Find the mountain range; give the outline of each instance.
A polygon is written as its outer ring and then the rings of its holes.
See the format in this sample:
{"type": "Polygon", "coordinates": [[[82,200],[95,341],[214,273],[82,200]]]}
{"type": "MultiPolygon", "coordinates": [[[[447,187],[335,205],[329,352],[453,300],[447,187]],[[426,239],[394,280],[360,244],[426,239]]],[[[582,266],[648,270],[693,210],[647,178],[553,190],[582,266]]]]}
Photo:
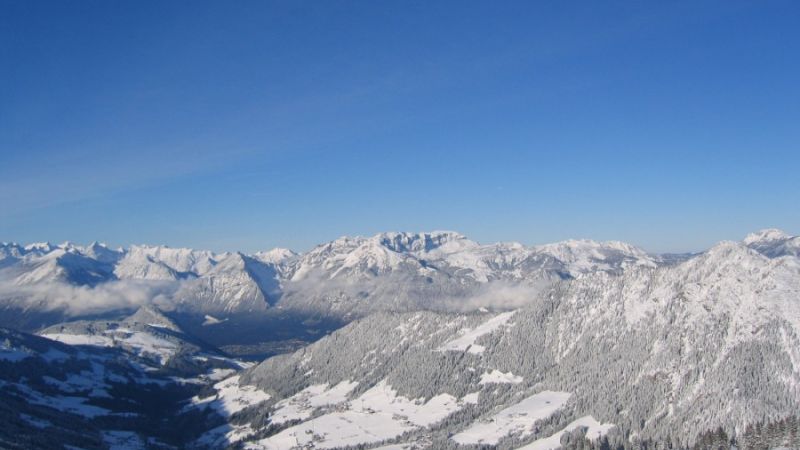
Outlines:
{"type": "Polygon", "coordinates": [[[11,424],[0,437],[11,448],[25,448],[24,441],[42,443],[41,430],[80,448],[379,448],[385,450],[424,448],[492,448],[511,449],[687,447],[735,442],[739,448],[800,447],[796,428],[800,403],[800,238],[772,229],[750,234],[742,242],[722,242],[698,254],[653,255],[625,243],[576,240],[530,247],[515,243],[479,244],[455,232],[385,233],[370,237],[344,237],[299,254],[281,248],[249,255],[148,246],[114,249],[101,245],[1,244],[0,258],[0,318],[4,327],[0,352],[0,381],[8,406],[0,411],[11,424]],[[160,391],[163,402],[130,402],[135,397],[149,398],[160,391]],[[189,421],[195,424],[177,435],[167,430],[189,421]],[[162,425],[150,432],[147,424],[157,417],[162,425]],[[86,433],[69,432],[81,423],[86,433]]]}
{"type": "MultiPolygon", "coordinates": [[[[39,308],[50,312],[63,310],[66,316],[81,315],[83,305],[64,305],[40,295],[42,286],[85,288],[86,292],[106,290],[115,283],[150,291],[151,301],[160,302],[164,308],[198,314],[220,316],[261,312],[277,306],[288,309],[318,309],[334,316],[361,315],[379,310],[449,307],[440,303],[443,297],[467,297],[483,285],[497,281],[536,284],[574,278],[593,272],[621,273],[633,267],[655,267],[679,261],[650,254],[622,242],[569,241],[534,247],[513,243],[481,245],[453,231],[428,233],[384,233],[369,237],[344,237],[316,247],[303,255],[280,248],[248,255],[156,246],[137,246],[115,249],[96,243],[84,246],[67,243],[56,245],[45,243],[22,245],[7,243],[0,244],[0,279],[7,298],[14,297],[15,301],[6,301],[5,305],[27,310],[39,308]],[[413,291],[384,295],[384,290],[397,290],[398,286],[413,286],[413,291]],[[314,292],[324,284],[323,292],[314,292]]],[[[86,312],[95,313],[105,308],[87,301],[86,312]]],[[[110,309],[124,307],[124,301],[119,301],[110,309]]],[[[128,300],[133,303],[146,301],[137,297],[128,300]]]]}

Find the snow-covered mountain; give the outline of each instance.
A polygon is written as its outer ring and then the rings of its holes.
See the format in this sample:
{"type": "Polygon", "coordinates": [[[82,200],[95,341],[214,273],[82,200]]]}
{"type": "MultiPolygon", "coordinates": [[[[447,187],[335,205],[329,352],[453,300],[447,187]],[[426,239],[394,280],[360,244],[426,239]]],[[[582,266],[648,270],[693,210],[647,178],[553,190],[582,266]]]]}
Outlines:
{"type": "Polygon", "coordinates": [[[171,319],[155,308],[148,306],[143,306],[129,316],[114,320],[105,319],[97,320],[84,320],[62,323],[43,329],[38,334],[43,337],[71,345],[88,345],[98,347],[118,348],[143,360],[147,360],[151,366],[177,366],[181,367],[194,366],[194,372],[203,372],[202,368],[209,358],[223,362],[219,367],[232,366],[225,363],[228,359],[216,349],[186,333],[171,319]]]}
{"type": "Polygon", "coordinates": [[[143,310],[121,322],[68,324],[49,330],[43,338],[0,327],[0,447],[7,449],[60,449],[69,448],[102,449],[168,449],[181,448],[204,430],[206,415],[199,413],[183,420],[181,410],[184,402],[201,392],[203,387],[235,372],[243,367],[240,363],[212,352],[190,351],[175,334],[167,334],[173,326],[156,312],[143,310]],[[169,361],[163,361],[164,352],[170,352],[169,361]]]}
{"type": "Polygon", "coordinates": [[[121,261],[116,265],[115,274],[120,278],[151,279],[176,279],[200,276],[210,271],[217,264],[219,257],[211,252],[180,248],[172,248],[161,246],[132,246],[125,253],[121,261]]]}
{"type": "Polygon", "coordinates": [[[16,256],[12,256],[3,260],[2,267],[3,276],[18,285],[28,285],[46,282],[63,282],[76,285],[85,285],[92,286],[109,280],[113,278],[110,267],[106,264],[90,257],[73,248],[58,247],[46,252],[32,251],[16,256]]]}
{"type": "MultiPolygon", "coordinates": [[[[106,287],[121,281],[137,282],[136,286],[160,286],[149,290],[157,293],[160,307],[201,315],[210,314],[223,320],[225,316],[267,311],[274,307],[346,318],[358,317],[374,311],[450,308],[495,282],[522,284],[537,289],[560,280],[598,271],[617,274],[634,267],[654,267],[662,261],[635,247],[618,242],[570,241],[531,248],[517,243],[478,244],[455,232],[383,233],[370,237],[343,237],[319,246],[302,255],[286,249],[276,249],[249,255],[157,246],[133,246],[127,249],[112,249],[96,242],[84,247],[71,244],[0,244],[0,300],[6,308],[12,307],[31,313],[43,309],[51,312],[64,306],[53,306],[47,293],[65,285],[79,288],[106,287]],[[172,288],[164,289],[164,283],[173,283],[172,288]]],[[[142,295],[138,295],[131,309],[140,306],[142,295]]]]}
{"type": "Polygon", "coordinates": [[[564,277],[596,271],[620,272],[629,266],[638,265],[655,266],[655,260],[641,249],[620,242],[568,241],[535,247],[527,247],[517,243],[502,243],[481,245],[456,232],[445,232],[427,233],[382,233],[368,238],[356,237],[344,237],[316,247],[296,260],[293,265],[292,279],[297,280],[320,272],[330,279],[346,277],[373,277],[401,271],[425,275],[437,272],[451,276],[483,282],[501,279],[522,279],[539,276],[543,271],[564,277]]]}
{"type": "Polygon", "coordinates": [[[800,261],[792,257],[769,258],[741,243],[725,242],[683,263],[664,267],[638,266],[618,275],[602,271],[557,284],[520,309],[511,312],[461,314],[425,312],[375,314],[354,323],[293,354],[275,357],[216,386],[216,400],[194,399],[197,405],[230,403],[236,399],[250,399],[242,408],[225,412],[230,425],[207,432],[199,442],[220,446],[243,442],[246,448],[287,449],[310,443],[316,448],[395,445],[387,448],[457,448],[472,445],[541,449],[558,447],[561,437],[580,427],[588,438],[608,437],[625,446],[643,440],[692,446],[701,434],[721,427],[728,435],[743,436],[748,424],[789,417],[800,411],[800,261]]]}
{"type": "Polygon", "coordinates": [[[617,274],[636,266],[655,267],[659,260],[634,247],[616,242],[572,241],[537,247],[529,247],[516,243],[479,244],[455,232],[434,232],[430,233],[383,233],[370,237],[344,237],[319,246],[289,261],[284,272],[282,305],[306,311],[318,311],[345,317],[355,317],[381,310],[406,311],[424,309],[468,309],[474,306],[471,300],[498,285],[520,287],[533,292],[558,281],[593,272],[605,272],[617,274]]]}
{"type": "MultiPolygon", "coordinates": [[[[516,290],[512,294],[518,298],[526,297],[562,280],[598,273],[618,276],[629,271],[677,264],[697,255],[650,255],[633,245],[612,241],[573,240],[531,247],[516,243],[479,244],[458,233],[445,231],[426,233],[382,233],[369,237],[343,237],[316,247],[302,255],[286,249],[276,249],[249,255],[156,246],[133,246],[127,249],[112,249],[96,242],[84,247],[69,243],[56,246],[48,243],[26,245],[0,244],[0,305],[32,314],[38,310],[59,311],[63,306],[53,306],[51,296],[41,295],[64,285],[85,288],[106,288],[120,281],[134,282],[136,287],[122,289],[126,294],[140,289],[131,310],[148,301],[149,292],[155,293],[160,307],[202,316],[209,314],[220,320],[233,315],[249,315],[277,308],[340,318],[347,320],[377,311],[411,311],[421,309],[474,309],[500,286],[516,290]]],[[[797,257],[800,252],[800,239],[775,230],[766,230],[748,236],[743,244],[770,257],[788,256],[797,257]]],[[[108,309],[117,309],[122,306],[117,302],[108,309]]]]}
{"type": "Polygon", "coordinates": [[[800,439],[790,433],[800,407],[800,262],[797,238],[772,229],[748,235],[743,242],[723,242],[697,255],[652,255],[620,242],[569,241],[534,247],[513,243],[478,244],[457,233],[384,233],[370,237],[344,237],[299,254],[282,249],[250,255],[140,246],[114,250],[102,245],[0,245],[0,319],[20,326],[27,314],[45,314],[40,337],[0,329],[0,415],[9,426],[0,427],[0,442],[46,448],[38,431],[71,445],[87,448],[109,448],[126,440],[145,447],[285,449],[295,448],[468,449],[644,448],[655,445],[685,447],[711,439],[715,446],[733,436],[739,448],[798,447],[800,439]],[[275,354],[275,343],[290,351],[248,368],[205,342],[221,335],[219,341],[246,354],[275,354]],[[61,323],[75,311],[101,311],[102,316],[61,323]],[[327,335],[330,323],[348,324],[327,335]]]}
{"type": "Polygon", "coordinates": [[[193,311],[216,314],[237,314],[263,312],[280,297],[280,287],[279,272],[273,264],[268,264],[240,253],[232,253],[218,258],[213,267],[199,277],[183,283],[175,296],[178,308],[193,311]]]}
{"type": "Polygon", "coordinates": [[[749,247],[771,258],[785,256],[789,256],[800,257],[800,236],[791,236],[780,230],[774,229],[767,229],[748,235],[743,242],[749,247]]]}

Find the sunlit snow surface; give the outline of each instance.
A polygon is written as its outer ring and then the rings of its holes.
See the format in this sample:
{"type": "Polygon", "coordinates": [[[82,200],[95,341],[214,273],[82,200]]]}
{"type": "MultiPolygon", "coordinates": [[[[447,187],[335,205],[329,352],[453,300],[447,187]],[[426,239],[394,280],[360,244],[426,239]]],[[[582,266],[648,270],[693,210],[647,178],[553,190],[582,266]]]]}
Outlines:
{"type": "Polygon", "coordinates": [[[561,447],[560,442],[561,436],[579,427],[587,427],[585,437],[591,440],[597,439],[607,434],[609,430],[616,425],[610,424],[602,424],[598,422],[591,416],[584,416],[572,422],[560,431],[546,438],[539,439],[530,444],[519,448],[518,450],[554,450],[561,447]]]}
{"type": "Polygon", "coordinates": [[[503,326],[507,325],[507,323],[515,313],[517,311],[511,311],[499,314],[480,325],[472,329],[466,329],[461,336],[446,343],[440,349],[440,351],[468,351],[469,353],[478,354],[482,353],[485,349],[483,346],[475,344],[476,340],[482,336],[489,334],[503,326]]]}
{"type": "Polygon", "coordinates": [[[531,396],[518,403],[502,410],[487,420],[474,423],[465,430],[453,436],[453,440],[462,445],[471,444],[487,444],[494,445],[498,443],[500,439],[513,433],[519,433],[522,438],[532,433],[532,427],[536,421],[547,418],[564,405],[570,397],[571,393],[563,392],[544,391],[531,396]]]}
{"type": "Polygon", "coordinates": [[[517,384],[523,382],[523,377],[515,375],[511,372],[504,373],[498,370],[494,369],[491,371],[485,373],[481,375],[481,379],[479,383],[481,385],[497,383],[500,384],[500,383],[517,384]]]}
{"type": "Polygon", "coordinates": [[[141,356],[154,356],[164,365],[177,351],[177,345],[165,339],[160,338],[149,333],[118,328],[113,330],[107,330],[104,335],[70,334],[61,333],[43,334],[43,337],[70,345],[84,345],[104,347],[111,347],[120,346],[132,349],[141,356]]]}
{"type": "Polygon", "coordinates": [[[239,384],[239,376],[238,375],[226,379],[214,385],[216,391],[216,395],[203,398],[192,397],[190,407],[204,406],[208,405],[222,415],[227,417],[250,406],[252,406],[270,399],[270,395],[253,386],[239,384]]]}
{"type": "Polygon", "coordinates": [[[113,340],[107,336],[79,334],[74,334],[54,333],[52,334],[43,334],[42,337],[64,343],[70,345],[85,345],[105,347],[113,347],[113,340]]]}
{"type": "MultiPolygon", "coordinates": [[[[460,401],[450,394],[440,394],[426,401],[419,399],[414,400],[399,396],[391,386],[383,381],[349,402],[342,403],[331,412],[286,429],[275,435],[255,442],[246,444],[245,448],[274,450],[287,449],[313,443],[315,448],[332,448],[344,446],[373,443],[396,437],[404,433],[435,424],[461,408],[465,403],[477,401],[473,395],[460,401]]],[[[326,394],[320,394],[331,398],[331,393],[326,394]]],[[[324,400],[308,400],[318,403],[324,400]]],[[[343,390],[350,385],[338,388],[343,390]]]]}
{"type": "Polygon", "coordinates": [[[277,424],[289,422],[296,420],[304,420],[310,417],[315,408],[330,405],[334,405],[345,402],[349,393],[357,386],[357,382],[344,381],[329,389],[327,384],[319,385],[313,385],[287,399],[283,400],[277,404],[277,408],[272,418],[272,423],[277,424]]]}

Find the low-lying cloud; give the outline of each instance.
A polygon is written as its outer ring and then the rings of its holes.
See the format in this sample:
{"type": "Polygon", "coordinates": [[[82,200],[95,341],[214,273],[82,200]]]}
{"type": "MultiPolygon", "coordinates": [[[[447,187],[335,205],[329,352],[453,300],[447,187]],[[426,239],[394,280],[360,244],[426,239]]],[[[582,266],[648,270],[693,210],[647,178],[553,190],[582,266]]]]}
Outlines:
{"type": "Polygon", "coordinates": [[[441,305],[445,310],[456,312],[468,312],[483,308],[491,310],[513,310],[529,304],[538,298],[552,286],[552,282],[544,280],[537,282],[518,282],[499,280],[486,283],[477,288],[473,294],[463,297],[451,297],[442,300],[441,305]]]}
{"type": "MultiPolygon", "coordinates": [[[[336,315],[353,313],[360,315],[380,311],[402,311],[425,310],[463,313],[485,308],[498,311],[516,309],[534,301],[553,286],[553,280],[523,281],[496,280],[485,283],[462,283],[446,278],[429,281],[422,278],[403,275],[386,275],[370,279],[332,279],[321,273],[310,273],[300,280],[284,282],[282,293],[274,293],[271,298],[280,298],[284,308],[336,315]]],[[[159,280],[114,280],[91,286],[74,285],[58,281],[22,285],[6,279],[0,281],[0,298],[3,304],[25,310],[32,309],[44,312],[60,312],[69,317],[97,314],[119,310],[133,310],[145,305],[153,305],[164,311],[181,309],[201,311],[210,305],[194,304],[197,286],[193,284],[196,280],[169,281],[159,280]]]]}
{"type": "Polygon", "coordinates": [[[13,304],[23,308],[35,306],[45,311],[62,311],[65,315],[73,316],[102,313],[107,311],[123,309],[133,309],[146,305],[154,305],[164,309],[173,309],[173,295],[179,287],[179,283],[167,281],[120,280],[103,283],[93,287],[85,286],[76,286],[61,282],[40,283],[28,285],[18,285],[8,282],[0,282],[0,298],[11,300],[13,304]]]}
{"type": "Polygon", "coordinates": [[[300,279],[284,284],[284,298],[288,301],[285,307],[314,305],[333,310],[342,298],[349,298],[349,302],[345,302],[339,306],[350,312],[364,313],[383,311],[431,310],[445,312],[468,312],[483,308],[500,311],[516,309],[534,301],[551,288],[557,280],[545,277],[532,280],[495,280],[487,282],[464,283],[453,278],[445,277],[428,280],[424,277],[405,274],[385,274],[372,278],[366,277],[356,280],[346,277],[330,279],[329,274],[320,271],[307,273],[300,279]]]}

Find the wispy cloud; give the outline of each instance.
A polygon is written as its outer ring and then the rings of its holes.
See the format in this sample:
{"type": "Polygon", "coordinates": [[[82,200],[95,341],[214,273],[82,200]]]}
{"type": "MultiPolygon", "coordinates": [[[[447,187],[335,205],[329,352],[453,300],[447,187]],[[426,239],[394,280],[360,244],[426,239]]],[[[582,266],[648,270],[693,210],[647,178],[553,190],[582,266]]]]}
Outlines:
{"type": "Polygon", "coordinates": [[[22,161],[0,170],[0,205],[0,218],[13,216],[30,210],[103,196],[111,193],[148,187],[193,174],[209,172],[241,162],[251,153],[245,150],[193,151],[189,149],[160,149],[115,152],[113,156],[95,153],[75,152],[50,162],[37,165],[36,161],[22,161]]]}
{"type": "Polygon", "coordinates": [[[60,311],[69,316],[78,316],[88,314],[94,314],[123,309],[133,309],[145,305],[153,304],[164,309],[171,309],[173,296],[180,284],[176,282],[130,280],[121,280],[101,284],[94,287],[78,286],[57,282],[28,285],[18,285],[8,282],[0,282],[0,298],[6,299],[11,303],[23,308],[35,306],[46,311],[60,311]]]}

